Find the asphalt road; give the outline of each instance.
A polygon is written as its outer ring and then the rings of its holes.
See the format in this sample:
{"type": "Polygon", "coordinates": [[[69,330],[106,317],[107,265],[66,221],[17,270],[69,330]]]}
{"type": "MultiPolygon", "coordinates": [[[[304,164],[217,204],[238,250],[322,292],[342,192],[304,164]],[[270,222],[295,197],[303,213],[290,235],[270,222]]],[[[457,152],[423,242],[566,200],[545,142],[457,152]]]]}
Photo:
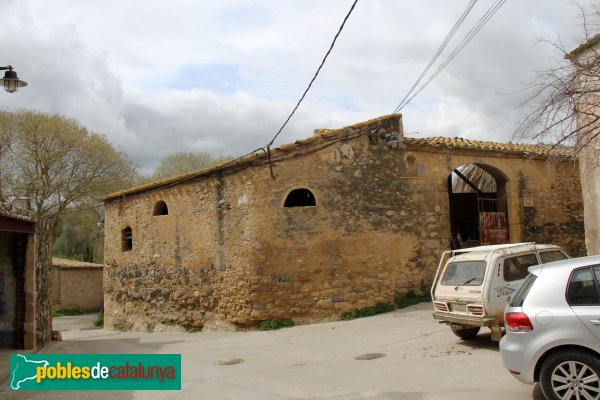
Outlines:
{"type": "Polygon", "coordinates": [[[78,392],[0,392],[0,397],[19,399],[181,399],[251,399],[264,400],[301,399],[344,400],[375,399],[429,400],[438,399],[540,399],[539,389],[522,384],[510,376],[501,364],[497,343],[490,342],[489,332],[483,332],[473,341],[462,341],[453,335],[447,326],[438,324],[431,317],[431,304],[425,303],[398,311],[358,320],[316,324],[264,332],[141,333],[108,331],[92,328],[93,316],[63,317],[54,319],[54,328],[62,331],[63,341],[53,343],[43,350],[47,353],[182,353],[182,391],[78,392]]]}

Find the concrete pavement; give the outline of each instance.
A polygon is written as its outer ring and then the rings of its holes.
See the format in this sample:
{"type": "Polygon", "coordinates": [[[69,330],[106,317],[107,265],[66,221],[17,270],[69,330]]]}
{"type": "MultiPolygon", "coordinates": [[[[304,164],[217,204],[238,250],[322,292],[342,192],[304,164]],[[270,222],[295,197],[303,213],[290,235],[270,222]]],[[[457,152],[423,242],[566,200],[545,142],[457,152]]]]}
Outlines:
{"type": "Polygon", "coordinates": [[[539,391],[515,381],[502,366],[497,344],[491,342],[487,332],[480,334],[476,340],[463,342],[454,336],[448,327],[434,322],[430,303],[425,303],[405,309],[359,320],[316,324],[265,332],[138,333],[109,331],[92,328],[91,322],[96,316],[63,317],[55,319],[54,328],[62,330],[63,341],[53,343],[44,349],[44,353],[182,353],[182,391],[170,392],[137,391],[125,392],[0,392],[0,397],[44,399],[103,399],[107,397],[118,399],[263,399],[267,400],[300,399],[343,400],[374,399],[433,400],[438,399],[523,399],[539,398],[539,391]]]}

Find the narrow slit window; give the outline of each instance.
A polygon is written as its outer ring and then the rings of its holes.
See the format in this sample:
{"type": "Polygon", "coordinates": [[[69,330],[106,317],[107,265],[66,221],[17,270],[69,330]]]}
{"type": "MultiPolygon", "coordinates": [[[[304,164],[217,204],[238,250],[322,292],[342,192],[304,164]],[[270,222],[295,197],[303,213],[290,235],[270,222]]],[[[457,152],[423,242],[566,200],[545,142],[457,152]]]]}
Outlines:
{"type": "Polygon", "coordinates": [[[299,207],[316,206],[316,201],[315,197],[311,191],[307,189],[303,188],[293,190],[289,193],[284,203],[284,207],[299,207]]]}
{"type": "Polygon", "coordinates": [[[167,205],[164,201],[160,200],[155,205],[153,211],[153,216],[169,215],[168,214],[168,209],[167,205]]]}
{"type": "Polygon", "coordinates": [[[132,231],[131,227],[128,226],[122,230],[122,251],[128,251],[132,250],[133,241],[132,238],[132,231]]]}

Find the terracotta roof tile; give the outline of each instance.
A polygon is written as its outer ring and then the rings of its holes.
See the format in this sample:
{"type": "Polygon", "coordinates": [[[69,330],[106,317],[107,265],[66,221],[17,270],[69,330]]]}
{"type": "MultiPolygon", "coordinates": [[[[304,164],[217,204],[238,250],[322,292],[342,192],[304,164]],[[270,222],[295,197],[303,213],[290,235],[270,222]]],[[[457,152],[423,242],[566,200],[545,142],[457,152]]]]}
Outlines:
{"type": "MultiPolygon", "coordinates": [[[[452,148],[509,153],[525,157],[552,157],[563,158],[572,156],[568,148],[562,147],[552,148],[548,145],[518,144],[471,140],[460,138],[436,137],[428,138],[404,138],[403,143],[407,145],[418,145],[439,148],[452,148]]],[[[253,161],[267,159],[266,151],[257,151],[239,159],[211,165],[199,170],[152,182],[140,186],[109,194],[100,200],[109,202],[118,198],[127,197],[137,193],[163,188],[205,176],[210,176],[219,171],[229,168],[233,169],[248,166],[253,161]]],[[[305,148],[312,145],[324,143],[349,136],[353,133],[367,131],[372,127],[383,121],[395,118],[400,119],[402,115],[387,115],[338,129],[318,129],[313,136],[271,149],[271,155],[272,159],[298,149],[305,148]]]]}
{"type": "Polygon", "coordinates": [[[404,143],[406,144],[430,146],[440,148],[477,150],[516,154],[526,157],[545,157],[552,156],[560,158],[571,157],[572,153],[570,148],[563,146],[554,147],[544,144],[521,144],[505,143],[475,140],[461,138],[439,137],[430,137],[428,138],[405,138],[404,143]]]}

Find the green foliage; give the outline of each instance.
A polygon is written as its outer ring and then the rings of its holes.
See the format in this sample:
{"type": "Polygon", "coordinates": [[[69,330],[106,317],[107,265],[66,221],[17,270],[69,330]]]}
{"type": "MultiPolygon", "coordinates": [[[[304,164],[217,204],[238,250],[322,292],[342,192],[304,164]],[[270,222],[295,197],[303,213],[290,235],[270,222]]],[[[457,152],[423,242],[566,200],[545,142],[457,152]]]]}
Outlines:
{"type": "Polygon", "coordinates": [[[55,237],[53,250],[54,256],[67,259],[89,262],[99,263],[103,263],[103,231],[99,222],[101,217],[97,213],[94,208],[93,210],[77,211],[64,215],[57,225],[53,235],[55,237]]]}
{"type": "Polygon", "coordinates": [[[58,317],[71,316],[75,316],[85,314],[85,312],[77,310],[59,310],[54,312],[53,311],[52,317],[58,317]]]}
{"type": "Polygon", "coordinates": [[[384,302],[377,302],[374,307],[367,307],[350,311],[345,312],[341,314],[341,319],[344,320],[354,320],[352,319],[367,317],[392,311],[395,309],[394,305],[384,302]]]}
{"type": "Polygon", "coordinates": [[[201,152],[177,152],[162,158],[152,177],[153,180],[157,180],[171,177],[189,172],[195,171],[213,164],[227,161],[232,159],[232,157],[216,157],[209,153],[201,152]]]}
{"type": "Polygon", "coordinates": [[[97,199],[107,194],[130,186],[137,174],[134,166],[124,153],[117,151],[104,136],[89,131],[76,120],[57,115],[44,114],[29,110],[23,110],[12,113],[0,111],[0,133],[3,144],[0,149],[0,182],[2,186],[0,193],[0,201],[9,202],[20,197],[29,198],[33,212],[40,216],[48,217],[54,229],[63,214],[77,208],[85,208],[98,205],[97,199]]]}
{"type": "Polygon", "coordinates": [[[294,324],[293,320],[289,319],[286,319],[282,320],[265,320],[260,323],[257,329],[260,331],[275,330],[283,328],[293,327],[295,325],[294,324]]]}
{"type": "Polygon", "coordinates": [[[428,302],[431,301],[431,297],[429,293],[422,295],[415,294],[413,291],[410,291],[405,294],[399,294],[395,296],[394,302],[398,308],[405,308],[409,306],[424,302],[428,302]]]}
{"type": "Polygon", "coordinates": [[[431,301],[430,294],[422,295],[415,294],[412,290],[404,294],[399,294],[395,296],[394,305],[386,302],[378,302],[372,307],[367,307],[345,312],[341,314],[341,320],[351,320],[389,312],[395,310],[396,308],[400,309],[423,302],[431,301]]]}
{"type": "Polygon", "coordinates": [[[94,322],[94,326],[99,327],[103,327],[104,319],[103,317],[103,313],[100,313],[97,317],[95,321],[94,322]]]}
{"type": "Polygon", "coordinates": [[[194,326],[186,326],[185,329],[187,333],[195,333],[199,331],[200,330],[196,327],[194,326]]]}

